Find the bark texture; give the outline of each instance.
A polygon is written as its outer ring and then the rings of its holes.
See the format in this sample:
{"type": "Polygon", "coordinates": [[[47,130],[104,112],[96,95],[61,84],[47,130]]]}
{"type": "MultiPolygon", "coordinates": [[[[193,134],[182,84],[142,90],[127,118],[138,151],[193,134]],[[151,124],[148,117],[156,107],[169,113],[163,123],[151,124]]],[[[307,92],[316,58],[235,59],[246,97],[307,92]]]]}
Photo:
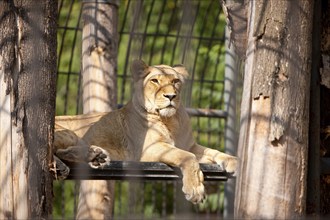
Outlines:
{"type": "Polygon", "coordinates": [[[235,202],[235,215],[239,218],[258,218],[285,219],[298,218],[304,215],[306,207],[306,187],[307,165],[309,109],[309,96],[311,65],[313,1],[289,1],[265,0],[263,1],[250,1],[248,7],[248,50],[247,48],[244,79],[243,98],[241,109],[241,126],[238,152],[241,159],[241,164],[237,180],[235,202]]]}
{"type": "Polygon", "coordinates": [[[51,217],[52,205],[52,183],[53,179],[49,171],[52,165],[52,144],[55,108],[56,55],[57,0],[48,1],[28,0],[17,1],[9,0],[0,2],[0,124],[0,219],[47,219],[51,217]]]}

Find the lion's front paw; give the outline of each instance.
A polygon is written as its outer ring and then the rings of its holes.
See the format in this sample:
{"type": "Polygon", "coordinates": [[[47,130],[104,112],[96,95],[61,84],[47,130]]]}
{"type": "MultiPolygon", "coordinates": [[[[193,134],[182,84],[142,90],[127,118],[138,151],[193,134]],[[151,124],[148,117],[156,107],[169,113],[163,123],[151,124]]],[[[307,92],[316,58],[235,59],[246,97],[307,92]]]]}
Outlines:
{"type": "Polygon", "coordinates": [[[238,163],[238,158],[233,156],[229,156],[229,155],[225,158],[220,158],[222,159],[215,161],[220,165],[221,165],[224,170],[226,170],[226,172],[233,176],[235,176],[237,171],[238,163]]]}
{"type": "Polygon", "coordinates": [[[199,169],[199,165],[197,163],[197,166],[186,167],[186,168],[182,170],[183,174],[183,186],[182,191],[184,192],[186,199],[190,201],[195,204],[198,203],[202,202],[205,198],[205,189],[203,183],[204,179],[202,171],[199,169]]]}
{"type": "Polygon", "coordinates": [[[63,162],[57,157],[54,154],[55,169],[56,169],[54,173],[54,175],[55,179],[59,180],[63,180],[66,179],[70,172],[70,168],[63,162]]]}
{"type": "Polygon", "coordinates": [[[89,147],[88,158],[88,164],[93,168],[102,168],[110,163],[110,156],[108,152],[102,148],[97,146],[91,145],[90,149],[89,147]]]}

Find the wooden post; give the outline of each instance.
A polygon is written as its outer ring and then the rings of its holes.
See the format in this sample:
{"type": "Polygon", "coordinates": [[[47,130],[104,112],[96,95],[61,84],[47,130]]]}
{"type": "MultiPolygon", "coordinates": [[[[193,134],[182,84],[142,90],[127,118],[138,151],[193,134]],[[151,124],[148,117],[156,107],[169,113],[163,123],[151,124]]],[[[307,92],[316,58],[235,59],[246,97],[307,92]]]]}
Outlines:
{"type": "Polygon", "coordinates": [[[52,143],[55,112],[56,62],[57,0],[48,1],[30,0],[21,1],[13,0],[11,1],[0,1],[0,125],[0,219],[50,219],[52,210],[52,186],[53,178],[50,174],[49,169],[52,163],[52,143]]]}
{"type": "MultiPolygon", "coordinates": [[[[116,81],[117,59],[118,36],[117,29],[119,0],[96,1],[83,1],[83,19],[84,23],[83,28],[82,65],[82,79],[83,101],[83,113],[100,112],[104,112],[113,110],[117,108],[117,90],[116,81]]],[[[113,210],[114,186],[114,181],[96,180],[86,180],[81,181],[77,217],[79,219],[111,219],[113,210]]]]}
{"type": "Polygon", "coordinates": [[[304,217],[306,206],[306,191],[309,111],[309,105],[311,66],[313,6],[313,1],[294,1],[262,0],[258,1],[250,1],[248,7],[248,48],[246,56],[244,83],[241,111],[241,124],[238,153],[241,160],[241,164],[237,180],[235,200],[235,217],[240,218],[269,219],[291,219],[304,217]]]}
{"type": "Polygon", "coordinates": [[[83,102],[83,109],[84,113],[99,112],[105,112],[113,110],[117,108],[117,84],[116,80],[117,62],[117,56],[118,36],[117,29],[119,0],[113,0],[101,1],[104,3],[96,3],[99,1],[96,0],[94,4],[89,1],[83,4],[83,20],[82,53],[82,80],[83,102]]]}

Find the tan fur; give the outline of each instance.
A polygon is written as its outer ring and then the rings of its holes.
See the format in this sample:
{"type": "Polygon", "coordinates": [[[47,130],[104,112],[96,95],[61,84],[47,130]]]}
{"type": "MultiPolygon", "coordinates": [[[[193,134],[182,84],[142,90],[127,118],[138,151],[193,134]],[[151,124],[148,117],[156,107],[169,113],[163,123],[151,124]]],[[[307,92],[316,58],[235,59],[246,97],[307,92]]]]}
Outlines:
{"type": "Polygon", "coordinates": [[[87,160],[90,150],[90,146],[103,149],[105,154],[110,155],[111,160],[129,160],[140,161],[163,162],[169,165],[180,167],[183,175],[183,190],[187,199],[194,203],[201,202],[204,198],[203,175],[199,167],[199,162],[220,164],[229,172],[236,172],[237,158],[197,144],[194,140],[188,115],[180,102],[180,93],[181,87],[188,74],[185,68],[181,66],[170,67],[165,65],[153,66],[148,66],[141,61],[135,61],[131,66],[134,83],[134,91],[132,100],[121,109],[108,113],[73,116],[64,116],[56,117],[56,128],[55,139],[56,155],[62,159],[77,161],[87,160]],[[78,158],[72,158],[71,154],[76,154],[78,158]],[[82,153],[77,154],[80,148],[82,153]]]}

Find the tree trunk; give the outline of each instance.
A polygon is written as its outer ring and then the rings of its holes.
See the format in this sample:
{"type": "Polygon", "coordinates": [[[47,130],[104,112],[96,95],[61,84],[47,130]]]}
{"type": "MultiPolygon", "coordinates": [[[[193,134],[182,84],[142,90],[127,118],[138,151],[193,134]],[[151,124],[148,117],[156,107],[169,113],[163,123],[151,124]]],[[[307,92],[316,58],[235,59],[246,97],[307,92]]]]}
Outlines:
{"type": "Polygon", "coordinates": [[[262,1],[250,1],[248,7],[248,47],[245,68],[243,95],[241,110],[241,126],[238,152],[241,159],[241,164],[237,180],[235,202],[235,214],[237,218],[252,218],[289,219],[298,218],[304,215],[306,206],[306,188],[307,166],[310,80],[311,66],[311,53],[313,10],[313,1],[289,1],[266,0],[262,1]]]}
{"type": "Polygon", "coordinates": [[[51,217],[52,207],[52,184],[53,178],[50,174],[49,169],[52,163],[52,143],[55,111],[56,59],[57,0],[48,1],[30,0],[20,1],[0,1],[0,124],[0,219],[47,219],[51,217]]]}
{"type": "MultiPolygon", "coordinates": [[[[118,11],[119,2],[116,0],[109,4],[103,3],[83,3],[83,17],[84,21],[83,32],[82,69],[83,113],[100,112],[107,112],[117,108],[117,89],[116,82],[117,60],[117,55],[118,35],[117,31],[118,11]]],[[[87,180],[81,181],[77,217],[79,219],[108,219],[112,218],[114,193],[114,182],[102,180],[87,180]]]]}

